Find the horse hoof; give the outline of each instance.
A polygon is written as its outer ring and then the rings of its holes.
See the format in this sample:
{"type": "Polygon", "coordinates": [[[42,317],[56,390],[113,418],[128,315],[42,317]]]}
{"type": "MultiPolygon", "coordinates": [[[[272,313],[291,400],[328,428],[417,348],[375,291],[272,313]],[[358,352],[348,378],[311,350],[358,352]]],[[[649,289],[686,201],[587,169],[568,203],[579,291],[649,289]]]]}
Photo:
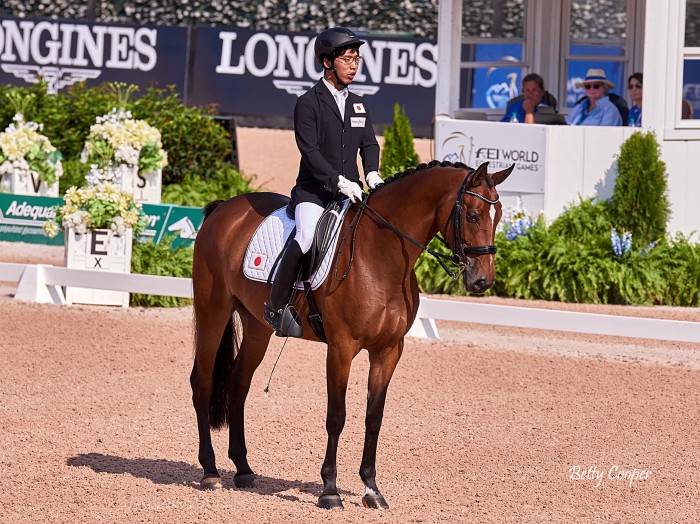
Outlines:
{"type": "Polygon", "coordinates": [[[321,508],[330,510],[333,509],[343,509],[344,507],[341,499],[339,495],[335,494],[331,494],[327,495],[322,495],[319,497],[318,506],[321,508]]]}
{"type": "Polygon", "coordinates": [[[246,474],[236,474],[234,477],[234,485],[238,488],[243,489],[247,488],[251,488],[254,486],[256,474],[252,473],[248,473],[246,474]]]}
{"type": "Polygon", "coordinates": [[[365,508],[374,509],[389,509],[389,507],[383,496],[380,494],[371,494],[365,494],[362,499],[362,503],[365,508]]]}
{"type": "Polygon", "coordinates": [[[216,476],[206,476],[202,478],[200,484],[201,488],[205,490],[218,490],[222,489],[221,477],[216,476]]]}

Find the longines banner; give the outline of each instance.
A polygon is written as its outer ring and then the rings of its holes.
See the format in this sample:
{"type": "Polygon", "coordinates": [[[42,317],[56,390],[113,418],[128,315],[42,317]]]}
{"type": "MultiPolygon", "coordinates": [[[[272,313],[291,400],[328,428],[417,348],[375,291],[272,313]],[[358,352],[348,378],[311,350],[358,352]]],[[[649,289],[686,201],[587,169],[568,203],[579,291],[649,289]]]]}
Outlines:
{"type": "Polygon", "coordinates": [[[42,19],[22,19],[1,17],[0,22],[0,83],[18,85],[36,83],[41,79],[47,82],[49,92],[55,93],[70,85],[83,80],[92,85],[113,81],[119,81],[138,85],[143,88],[156,84],[161,87],[175,85],[179,93],[184,96],[188,34],[188,28],[162,26],[152,27],[140,27],[42,19]]]}
{"type": "Polygon", "coordinates": [[[514,171],[498,189],[503,191],[538,194],[544,194],[544,163],[546,156],[546,132],[544,126],[527,126],[504,123],[453,120],[440,122],[436,126],[435,159],[463,163],[475,167],[485,162],[489,162],[489,172],[505,169],[515,163],[514,171]]]}
{"type": "MultiPolygon", "coordinates": [[[[45,80],[51,93],[83,80],[91,85],[112,81],[131,83],[141,87],[174,85],[187,105],[218,104],[220,113],[262,117],[292,117],[296,99],[323,75],[313,56],[314,34],[263,31],[229,28],[109,25],[76,21],[0,17],[0,83],[20,85],[45,80]]],[[[393,122],[393,107],[396,102],[405,106],[407,115],[414,125],[430,125],[432,121],[437,73],[437,45],[428,39],[367,38],[360,52],[365,58],[350,89],[366,97],[374,122],[393,122]]]]}
{"type": "MultiPolygon", "coordinates": [[[[322,77],[322,68],[315,60],[313,50],[315,35],[311,34],[248,30],[235,28],[199,28],[194,29],[190,103],[197,105],[216,102],[223,112],[239,115],[267,115],[292,116],[296,99],[322,77]]],[[[437,77],[437,44],[425,39],[380,38],[362,37],[367,42],[359,49],[364,59],[350,88],[353,92],[366,97],[374,122],[392,123],[394,103],[398,103],[405,106],[407,116],[413,124],[430,125],[434,110],[435,88],[437,77]]]]}

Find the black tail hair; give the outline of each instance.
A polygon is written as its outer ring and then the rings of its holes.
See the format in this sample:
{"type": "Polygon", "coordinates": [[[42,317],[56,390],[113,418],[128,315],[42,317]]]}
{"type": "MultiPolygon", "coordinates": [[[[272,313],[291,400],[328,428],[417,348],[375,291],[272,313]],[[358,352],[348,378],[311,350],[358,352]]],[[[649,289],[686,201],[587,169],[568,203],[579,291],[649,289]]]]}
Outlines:
{"type": "Polygon", "coordinates": [[[211,213],[222,203],[225,201],[223,200],[215,200],[205,205],[203,209],[203,220],[206,220],[211,213]]]}
{"type": "Polygon", "coordinates": [[[234,322],[233,317],[231,317],[228,322],[224,331],[217,353],[214,367],[212,375],[213,384],[211,397],[209,407],[209,418],[211,429],[221,429],[229,424],[229,381],[234,360],[238,350],[238,339],[234,322]]]}

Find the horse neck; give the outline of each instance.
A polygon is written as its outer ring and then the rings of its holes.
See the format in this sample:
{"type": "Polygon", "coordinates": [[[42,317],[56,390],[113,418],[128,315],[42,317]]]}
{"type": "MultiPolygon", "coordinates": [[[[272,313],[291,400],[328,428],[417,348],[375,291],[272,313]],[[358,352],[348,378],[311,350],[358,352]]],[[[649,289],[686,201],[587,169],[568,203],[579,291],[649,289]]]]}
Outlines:
{"type": "MultiPolygon", "coordinates": [[[[372,208],[398,230],[415,240],[425,245],[434,237],[438,230],[437,217],[437,211],[440,199],[444,197],[445,191],[443,177],[443,184],[434,174],[427,170],[399,179],[387,185],[377,192],[374,198],[370,199],[369,204],[372,208]]],[[[416,259],[420,252],[420,248],[416,248],[416,259]]]]}

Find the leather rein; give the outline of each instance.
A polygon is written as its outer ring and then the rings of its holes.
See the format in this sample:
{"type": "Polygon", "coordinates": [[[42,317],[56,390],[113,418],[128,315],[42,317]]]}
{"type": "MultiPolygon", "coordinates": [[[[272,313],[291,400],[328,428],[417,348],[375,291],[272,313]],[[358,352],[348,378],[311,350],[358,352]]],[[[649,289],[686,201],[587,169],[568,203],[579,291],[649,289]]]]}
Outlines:
{"type": "Polygon", "coordinates": [[[454,206],[447,220],[452,220],[453,230],[453,245],[458,247],[454,248],[445,240],[439,232],[436,236],[451,252],[451,256],[440,253],[421,243],[399,230],[367,204],[369,194],[363,198],[359,209],[342,238],[336,257],[337,259],[347,238],[348,232],[352,231],[350,260],[346,269],[341,278],[337,277],[338,267],[335,263],[335,279],[342,281],[347,277],[353,262],[355,237],[359,220],[365,209],[377,218],[383,225],[396,234],[433,256],[449,276],[456,280],[468,267],[467,260],[469,256],[492,255],[498,250],[496,245],[472,246],[464,246],[461,241],[463,229],[463,201],[465,195],[473,196],[493,206],[499,202],[499,198],[492,200],[480,194],[467,189],[468,182],[476,169],[471,169],[460,186],[454,206]],[[448,261],[458,267],[457,272],[449,269],[444,261],[448,261]]]}

